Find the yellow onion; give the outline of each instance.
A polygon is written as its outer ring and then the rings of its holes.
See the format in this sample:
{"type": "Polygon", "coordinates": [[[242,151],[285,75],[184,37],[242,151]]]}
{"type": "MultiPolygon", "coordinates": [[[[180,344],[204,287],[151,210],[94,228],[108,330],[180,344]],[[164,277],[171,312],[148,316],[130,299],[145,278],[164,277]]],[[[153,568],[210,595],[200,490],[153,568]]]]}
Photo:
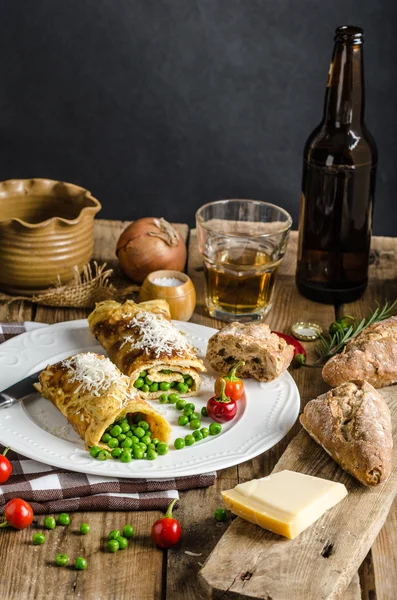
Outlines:
{"type": "Polygon", "coordinates": [[[118,258],[121,270],[131,280],[142,283],[148,274],[154,271],[165,269],[183,271],[186,261],[186,245],[181,235],[172,225],[162,218],[149,218],[140,218],[128,226],[121,235],[117,243],[116,253],[118,258]]]}

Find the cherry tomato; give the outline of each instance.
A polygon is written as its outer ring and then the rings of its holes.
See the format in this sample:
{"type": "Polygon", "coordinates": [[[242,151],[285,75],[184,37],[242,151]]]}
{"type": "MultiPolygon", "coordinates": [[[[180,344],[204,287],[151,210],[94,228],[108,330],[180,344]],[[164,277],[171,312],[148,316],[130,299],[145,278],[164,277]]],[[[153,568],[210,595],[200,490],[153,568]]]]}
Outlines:
{"type": "Polygon", "coordinates": [[[34,516],[32,508],[29,503],[19,498],[14,498],[5,505],[4,512],[4,517],[7,520],[0,524],[0,527],[5,527],[9,525],[17,529],[24,529],[31,525],[34,516]]]}
{"type": "Polygon", "coordinates": [[[12,466],[10,462],[6,457],[6,453],[8,452],[9,448],[6,448],[3,453],[3,454],[0,455],[0,484],[2,484],[6,482],[9,478],[12,472],[12,466]]]}
{"type": "Polygon", "coordinates": [[[172,547],[179,541],[182,532],[180,524],[177,520],[172,517],[172,509],[177,500],[175,498],[170,504],[164,516],[158,520],[152,525],[151,534],[152,539],[160,548],[167,549],[172,547]]]}
{"type": "Polygon", "coordinates": [[[295,365],[299,366],[305,364],[307,356],[304,348],[300,342],[290,335],[275,331],[271,332],[275,334],[286,341],[290,345],[294,347],[294,361],[295,365]]]}
{"type": "Polygon", "coordinates": [[[207,403],[207,413],[210,418],[219,423],[227,422],[233,419],[237,412],[237,403],[225,394],[226,382],[224,378],[221,378],[221,389],[220,394],[209,399],[207,403]]]}
{"type": "Polygon", "coordinates": [[[239,361],[229,372],[226,376],[222,377],[223,376],[218,377],[215,383],[215,394],[219,396],[221,389],[222,380],[223,378],[226,382],[225,394],[231,399],[236,401],[240,399],[243,394],[244,390],[244,384],[242,380],[236,376],[236,371],[239,367],[244,365],[246,363],[243,361],[239,361]]]}

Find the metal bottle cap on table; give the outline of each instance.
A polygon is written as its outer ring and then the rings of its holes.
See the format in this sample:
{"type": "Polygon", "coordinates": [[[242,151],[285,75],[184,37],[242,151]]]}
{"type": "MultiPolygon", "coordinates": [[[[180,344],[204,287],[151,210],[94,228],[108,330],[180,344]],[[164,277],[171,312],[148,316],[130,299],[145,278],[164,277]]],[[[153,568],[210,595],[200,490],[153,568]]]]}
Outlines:
{"type": "Polygon", "coordinates": [[[292,333],[296,339],[303,341],[313,341],[319,338],[323,331],[320,325],[311,322],[299,321],[301,322],[294,323],[291,327],[292,333]]]}

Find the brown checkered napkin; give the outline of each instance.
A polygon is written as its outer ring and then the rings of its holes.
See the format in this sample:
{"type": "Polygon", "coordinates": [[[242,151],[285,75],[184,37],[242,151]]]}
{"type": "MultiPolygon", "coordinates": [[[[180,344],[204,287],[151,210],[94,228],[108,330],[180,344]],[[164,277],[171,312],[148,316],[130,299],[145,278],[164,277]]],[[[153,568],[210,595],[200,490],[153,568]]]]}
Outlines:
{"type": "MultiPolygon", "coordinates": [[[[7,455],[12,464],[13,470],[10,479],[0,487],[0,513],[11,498],[20,497],[30,502],[36,514],[44,514],[49,512],[103,510],[151,510],[156,509],[165,510],[171,499],[180,497],[177,491],[210,486],[216,480],[216,473],[161,480],[131,479],[102,477],[63,470],[29,459],[10,451],[7,455]]],[[[0,344],[14,336],[42,325],[29,322],[17,323],[0,324],[0,344]]],[[[0,453],[4,448],[0,444],[0,453]]]]}

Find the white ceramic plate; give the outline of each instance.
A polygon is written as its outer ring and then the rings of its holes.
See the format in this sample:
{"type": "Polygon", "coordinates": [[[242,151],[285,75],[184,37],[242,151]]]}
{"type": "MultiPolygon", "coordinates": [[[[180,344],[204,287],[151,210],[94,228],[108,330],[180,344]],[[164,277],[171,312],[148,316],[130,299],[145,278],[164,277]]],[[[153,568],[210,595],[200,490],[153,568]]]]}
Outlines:
{"type": "MultiPolygon", "coordinates": [[[[239,410],[235,419],[222,427],[222,433],[205,439],[181,450],[174,450],[173,441],[178,437],[184,437],[190,430],[177,424],[179,413],[174,405],[151,402],[167,419],[173,428],[168,455],[158,457],[155,461],[136,460],[126,464],[112,459],[103,462],[92,458],[84,448],[84,443],[60,412],[48,401],[35,392],[13,407],[0,410],[0,440],[3,445],[9,446],[21,454],[38,461],[69,470],[104,476],[151,478],[166,478],[204,473],[232,466],[257,456],[269,449],[282,439],[293,425],[298,415],[300,404],[299,392],[293,379],[287,371],[272,383],[260,383],[250,379],[245,381],[245,394],[239,402],[239,410]]],[[[72,354],[82,351],[104,352],[89,330],[87,320],[76,320],[29,331],[0,345],[0,391],[31,374],[72,354]]],[[[196,349],[200,357],[204,359],[208,339],[217,330],[192,323],[174,322],[179,330],[183,332],[196,349]]],[[[199,396],[188,400],[195,403],[198,413],[212,394],[215,373],[209,370],[203,377],[199,396]]],[[[208,425],[210,419],[202,418],[202,426],[208,425]]]]}

